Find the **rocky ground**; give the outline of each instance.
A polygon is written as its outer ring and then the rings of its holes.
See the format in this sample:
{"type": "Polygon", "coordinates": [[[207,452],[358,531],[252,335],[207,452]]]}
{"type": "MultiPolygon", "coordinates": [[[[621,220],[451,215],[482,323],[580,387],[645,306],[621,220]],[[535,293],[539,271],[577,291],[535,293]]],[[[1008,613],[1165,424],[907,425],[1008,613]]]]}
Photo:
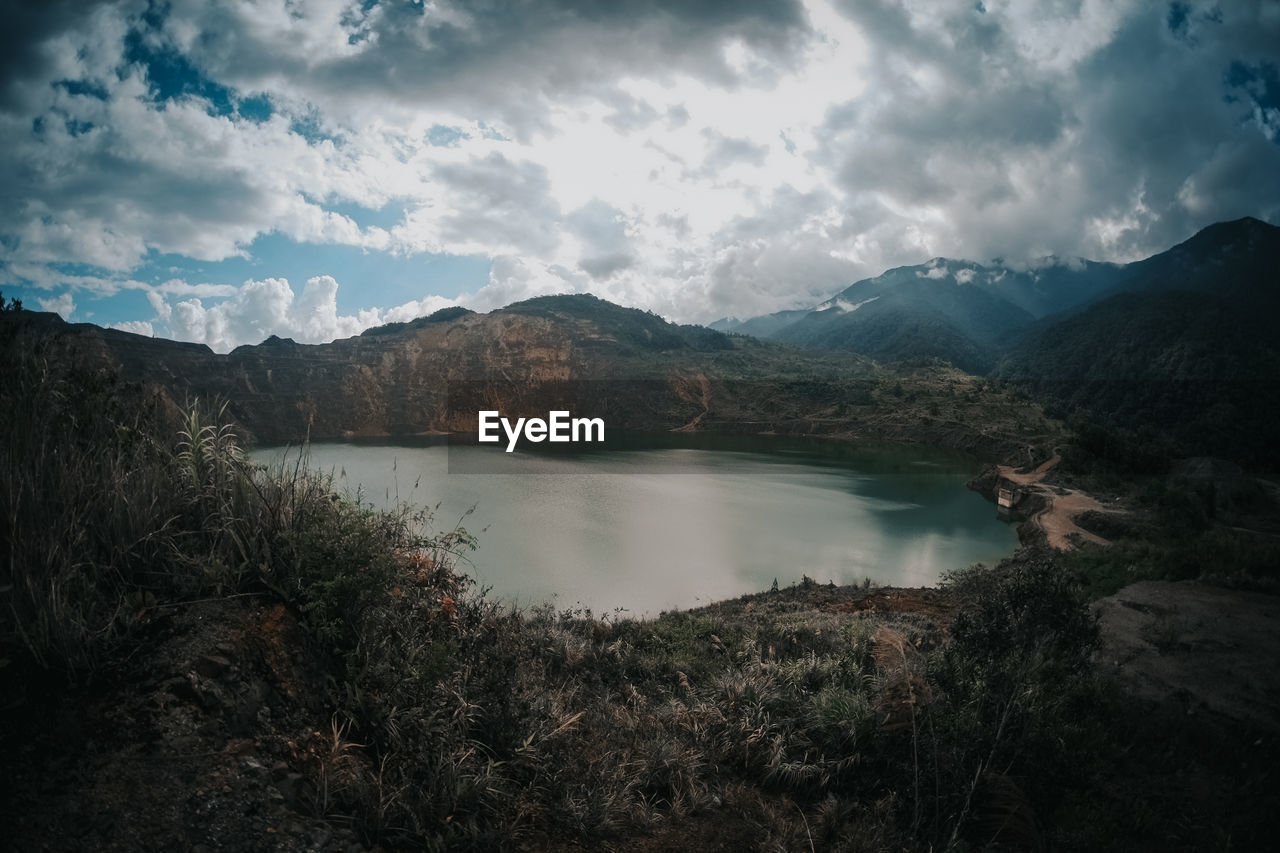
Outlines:
{"type": "Polygon", "coordinates": [[[1188,715],[1204,715],[1226,721],[1260,727],[1280,736],[1280,679],[1274,663],[1280,659],[1280,598],[1266,594],[1214,587],[1191,581],[1176,582],[1144,581],[1129,586],[1093,605],[1100,621],[1101,635],[1095,658],[1099,671],[1122,686],[1132,696],[1160,704],[1173,703],[1188,715]]]}
{"type": "Polygon", "coordinates": [[[1120,507],[1104,504],[1093,496],[1078,489],[1069,488],[1053,482],[1053,474],[1062,459],[1055,453],[1050,459],[1033,468],[1018,468],[1008,465],[996,466],[988,478],[995,481],[986,488],[993,493],[997,488],[1010,488],[1017,498],[1015,509],[1022,510],[1028,517],[1031,535],[1023,535],[1024,540],[1042,538],[1049,547],[1060,550],[1070,550],[1087,542],[1104,546],[1109,544],[1107,539],[1078,525],[1077,519],[1086,514],[1124,513],[1120,507]]]}

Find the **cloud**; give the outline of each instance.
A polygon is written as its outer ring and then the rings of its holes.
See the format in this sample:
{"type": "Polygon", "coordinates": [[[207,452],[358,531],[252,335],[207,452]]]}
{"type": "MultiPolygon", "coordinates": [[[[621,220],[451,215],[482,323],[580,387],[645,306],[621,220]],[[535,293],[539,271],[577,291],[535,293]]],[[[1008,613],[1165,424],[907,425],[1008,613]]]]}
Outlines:
{"type": "MultiPolygon", "coordinates": [[[[378,229],[361,229],[354,221],[311,200],[330,193],[360,165],[341,162],[343,156],[330,148],[310,145],[281,118],[258,124],[209,113],[207,104],[196,99],[170,103],[160,110],[146,102],[144,80],[137,73],[113,84],[109,101],[52,90],[44,113],[25,121],[30,132],[18,132],[23,117],[0,116],[11,149],[0,161],[0,175],[6,184],[0,230],[14,236],[14,259],[30,263],[75,261],[111,271],[133,270],[151,250],[214,261],[239,254],[256,236],[276,229],[300,241],[378,247],[388,240],[378,229]]],[[[379,198],[376,176],[360,200],[379,198]]]]}
{"type": "Polygon", "coordinates": [[[339,315],[336,298],[338,283],[330,276],[319,276],[306,281],[301,296],[296,296],[287,280],[278,278],[245,281],[228,299],[206,306],[198,296],[182,300],[171,306],[165,301],[150,297],[157,310],[157,320],[164,320],[164,329],[178,339],[205,343],[216,351],[224,352],[242,344],[256,344],[273,335],[291,338],[304,343],[318,343],[351,336],[383,321],[378,310],[363,310],[354,315],[339,315]]]}
{"type": "Polygon", "coordinates": [[[152,297],[153,293],[157,295],[209,297],[226,297],[235,295],[237,288],[231,285],[204,282],[190,283],[184,280],[175,278],[167,280],[153,288],[145,285],[138,285],[138,289],[144,289],[148,291],[148,299],[152,297]]]}
{"type": "Polygon", "coordinates": [[[135,320],[111,324],[110,328],[150,337],[154,336],[153,324],[146,321],[139,321],[135,320]]]}
{"type": "Polygon", "coordinates": [[[90,34],[116,29],[118,17],[105,3],[82,0],[48,0],[48,2],[7,4],[4,17],[5,26],[0,31],[0,111],[22,110],[29,103],[34,92],[49,79],[67,78],[75,79],[83,72],[102,73],[111,65],[112,55],[97,48],[103,43],[90,34]],[[86,45],[88,49],[77,46],[76,41],[86,45]]]}
{"type": "Polygon", "coordinates": [[[757,166],[763,165],[769,151],[768,146],[754,143],[748,139],[727,137],[711,128],[703,130],[703,136],[711,143],[704,166],[714,173],[727,164],[741,162],[757,166]]]}
{"type": "Polygon", "coordinates": [[[938,280],[948,277],[950,272],[945,265],[935,261],[925,272],[917,272],[917,276],[923,278],[938,280]]]}
{"type": "Polygon", "coordinates": [[[239,255],[256,236],[276,230],[297,240],[380,248],[389,240],[380,228],[363,229],[348,217],[327,208],[322,200],[339,197],[377,207],[388,199],[390,187],[405,184],[404,172],[357,152],[310,142],[279,112],[260,122],[222,109],[208,97],[217,86],[177,88],[170,98],[160,97],[166,65],[149,66],[131,54],[132,44],[162,38],[146,28],[147,7],[136,3],[100,4],[81,17],[63,12],[61,29],[53,17],[26,10],[18,16],[33,38],[46,38],[34,52],[39,60],[10,77],[0,102],[0,130],[7,148],[0,160],[0,231],[10,238],[6,253],[12,260],[30,263],[83,263],[108,271],[134,270],[151,250],[209,261],[239,255]]]}
{"type": "MultiPolygon", "coordinates": [[[[389,309],[380,317],[383,323],[406,322],[421,317],[425,317],[443,308],[449,307],[459,304],[454,300],[432,295],[419,300],[407,302],[389,309]]],[[[369,325],[377,325],[375,322],[369,325]]]]}
{"type": "Polygon", "coordinates": [[[439,2],[428,4],[374,3],[360,10],[345,2],[321,2],[298,7],[283,3],[208,4],[197,0],[176,0],[164,25],[163,36],[208,74],[245,90],[281,89],[287,96],[318,105],[323,111],[347,118],[367,114],[370,103],[408,110],[425,108],[491,116],[523,140],[546,128],[547,107],[561,100],[593,97],[611,87],[620,77],[638,72],[668,78],[684,74],[730,84],[749,71],[761,77],[794,60],[794,49],[807,30],[802,6],[788,0],[760,0],[738,3],[689,3],[678,0],[623,0],[601,4],[567,0],[489,4],[439,2]],[[734,69],[718,45],[741,44],[761,58],[751,69],[734,69]]]}
{"type": "Polygon", "coordinates": [[[633,266],[636,262],[627,233],[627,220],[622,211],[598,199],[593,200],[565,217],[565,222],[582,245],[577,266],[594,279],[605,280],[619,272],[633,266]]]}
{"type": "Polygon", "coordinates": [[[200,292],[200,287],[172,279],[160,289],[147,290],[147,298],[156,313],[152,321],[133,321],[116,324],[112,327],[144,334],[157,334],[206,344],[216,351],[225,352],[241,345],[258,343],[273,335],[306,343],[319,343],[356,335],[369,328],[387,323],[408,321],[457,304],[458,300],[429,295],[385,309],[366,309],[344,315],[338,310],[337,297],[340,285],[333,277],[325,275],[308,279],[298,295],[287,280],[279,278],[246,281],[226,294],[218,291],[219,301],[209,301],[189,294],[200,292]],[[165,298],[164,293],[187,295],[173,305],[165,298]]]}
{"type": "Polygon", "coordinates": [[[483,157],[439,164],[431,172],[432,188],[429,199],[407,216],[405,223],[392,229],[391,236],[400,245],[420,250],[444,250],[458,254],[513,252],[546,256],[554,253],[560,238],[556,226],[560,213],[557,205],[551,197],[551,185],[545,168],[537,163],[513,160],[495,150],[483,157]]]}
{"type": "Polygon", "coordinates": [[[43,311],[57,313],[65,320],[71,320],[76,307],[72,296],[68,291],[56,297],[46,299],[38,298],[37,300],[43,311]]]}
{"type": "Polygon", "coordinates": [[[161,293],[157,291],[148,291],[145,296],[155,313],[158,320],[163,321],[169,320],[172,314],[172,309],[161,293]]]}
{"type": "Polygon", "coordinates": [[[493,259],[487,283],[474,294],[466,295],[459,302],[476,310],[491,310],[524,299],[536,296],[586,291],[589,280],[586,276],[561,266],[535,262],[513,255],[499,255],[493,259]]]}
{"type": "Polygon", "coordinates": [[[1274,46],[1280,39],[1275,4],[1077,0],[1073,2],[828,0],[690,3],[667,0],[482,4],[264,0],[18,4],[0,41],[0,280],[49,294],[50,302],[141,291],[151,304],[153,330],[225,348],[279,334],[311,341],[456,303],[482,309],[538,294],[585,290],[688,322],[820,302],[853,280],[937,256],[1018,261],[1050,254],[1125,261],[1168,247],[1211,222],[1247,215],[1280,220],[1280,79],[1274,46]],[[489,277],[437,293],[384,289],[379,262],[426,254],[489,257],[489,277]],[[296,293],[261,246],[284,243],[301,259],[315,247],[347,246],[363,260],[346,268],[307,264],[296,293]],[[353,315],[337,310],[337,279],[367,307],[353,315]],[[222,261],[240,266],[230,281],[211,271],[222,261]]]}
{"type": "Polygon", "coordinates": [[[895,3],[846,3],[841,10],[866,34],[872,53],[868,94],[831,110],[814,162],[834,170],[848,199],[877,198],[896,213],[881,225],[861,228],[863,234],[918,228],[928,255],[1029,257],[1053,252],[1127,261],[1163,249],[1216,219],[1252,214],[1271,219],[1280,214],[1280,183],[1280,148],[1264,146],[1265,134],[1247,124],[1248,106],[1231,104],[1223,81],[1233,62],[1274,52],[1259,41],[1261,32],[1280,39],[1280,19],[1265,16],[1264,4],[1238,4],[1217,11],[1184,3],[1176,17],[1152,3],[1083,3],[1059,5],[987,3],[985,13],[970,4],[948,6],[939,14],[915,17],[895,3]],[[1245,161],[1262,180],[1240,180],[1245,161]]]}

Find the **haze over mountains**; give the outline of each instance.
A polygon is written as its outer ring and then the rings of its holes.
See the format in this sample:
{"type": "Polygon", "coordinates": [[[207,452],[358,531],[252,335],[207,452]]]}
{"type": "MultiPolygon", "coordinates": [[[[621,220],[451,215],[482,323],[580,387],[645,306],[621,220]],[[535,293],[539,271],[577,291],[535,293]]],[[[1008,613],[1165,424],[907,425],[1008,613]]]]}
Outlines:
{"type": "Polygon", "coordinates": [[[940,358],[972,372],[983,373],[992,368],[1009,335],[1032,324],[1036,319],[1072,307],[1113,285],[1122,268],[1115,265],[1049,259],[1040,268],[1019,270],[1000,265],[936,258],[924,264],[892,269],[877,277],[858,282],[811,309],[781,312],[743,321],[722,320],[712,324],[712,328],[763,337],[810,348],[853,350],[885,362],[931,356],[940,358]]]}
{"type": "Polygon", "coordinates": [[[1129,265],[1050,257],[1030,266],[1009,266],[997,260],[985,264],[939,257],[922,264],[892,269],[879,276],[854,283],[812,309],[786,311],[745,320],[726,319],[710,324],[713,329],[753,335],[809,348],[851,350],[885,362],[936,357],[975,373],[987,373],[1031,331],[1048,328],[1067,314],[1127,292],[1183,290],[1201,292],[1209,298],[1233,300],[1244,310],[1275,304],[1274,282],[1280,257],[1280,229],[1252,218],[1213,225],[1168,251],[1129,265]]]}

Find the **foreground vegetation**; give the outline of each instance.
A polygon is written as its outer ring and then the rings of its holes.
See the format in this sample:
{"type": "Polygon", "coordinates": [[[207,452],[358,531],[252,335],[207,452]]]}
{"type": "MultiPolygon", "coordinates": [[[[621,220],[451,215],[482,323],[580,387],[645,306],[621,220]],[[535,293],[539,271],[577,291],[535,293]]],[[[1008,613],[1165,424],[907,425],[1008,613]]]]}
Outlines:
{"type": "MultiPolygon", "coordinates": [[[[6,441],[0,449],[0,523],[3,527],[0,628],[7,737],[34,737],[49,706],[106,694],[136,677],[129,668],[140,647],[164,641],[148,627],[157,610],[211,600],[284,607],[305,629],[305,655],[324,677],[310,698],[329,722],[328,747],[305,762],[305,809],[352,828],[362,841],[412,849],[628,846],[648,838],[666,849],[696,846],[792,850],[966,849],[973,847],[1130,849],[1136,841],[1192,849],[1250,843],[1266,824],[1249,799],[1199,810],[1149,784],[1167,770],[1165,753],[1131,752],[1151,746],[1132,710],[1093,677],[1088,658],[1097,633],[1075,575],[1050,556],[1034,555],[958,572],[944,583],[944,607],[929,613],[834,607],[833,592],[810,582],[702,610],[641,621],[541,609],[520,612],[490,599],[454,570],[455,558],[475,543],[463,529],[434,531],[426,511],[381,512],[334,493],[332,483],[296,462],[270,471],[247,461],[236,433],[198,400],[179,413],[141,388],[122,386],[108,373],[60,368],[58,353],[10,354],[0,409],[6,441]]],[[[1207,778],[1226,777],[1236,753],[1226,748],[1207,778]]]]}

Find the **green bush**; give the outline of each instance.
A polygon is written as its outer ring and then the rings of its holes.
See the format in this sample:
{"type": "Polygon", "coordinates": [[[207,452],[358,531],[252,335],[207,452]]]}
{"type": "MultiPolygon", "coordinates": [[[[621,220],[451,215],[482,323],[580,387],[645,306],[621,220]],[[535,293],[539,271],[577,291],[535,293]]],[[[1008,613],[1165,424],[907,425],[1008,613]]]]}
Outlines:
{"type": "Polygon", "coordinates": [[[1043,824],[1073,782],[1082,783],[1082,766],[1072,753],[1094,736],[1093,717],[1086,712],[1097,689],[1088,659],[1097,637],[1096,620],[1085,606],[1083,592],[1053,556],[1034,556],[1006,560],[997,567],[976,566],[947,576],[944,583],[962,602],[953,622],[951,642],[934,662],[933,676],[940,700],[930,708],[927,740],[937,766],[942,792],[934,820],[951,829],[944,841],[949,844],[967,836],[974,842],[1040,846],[1043,824]]]}

